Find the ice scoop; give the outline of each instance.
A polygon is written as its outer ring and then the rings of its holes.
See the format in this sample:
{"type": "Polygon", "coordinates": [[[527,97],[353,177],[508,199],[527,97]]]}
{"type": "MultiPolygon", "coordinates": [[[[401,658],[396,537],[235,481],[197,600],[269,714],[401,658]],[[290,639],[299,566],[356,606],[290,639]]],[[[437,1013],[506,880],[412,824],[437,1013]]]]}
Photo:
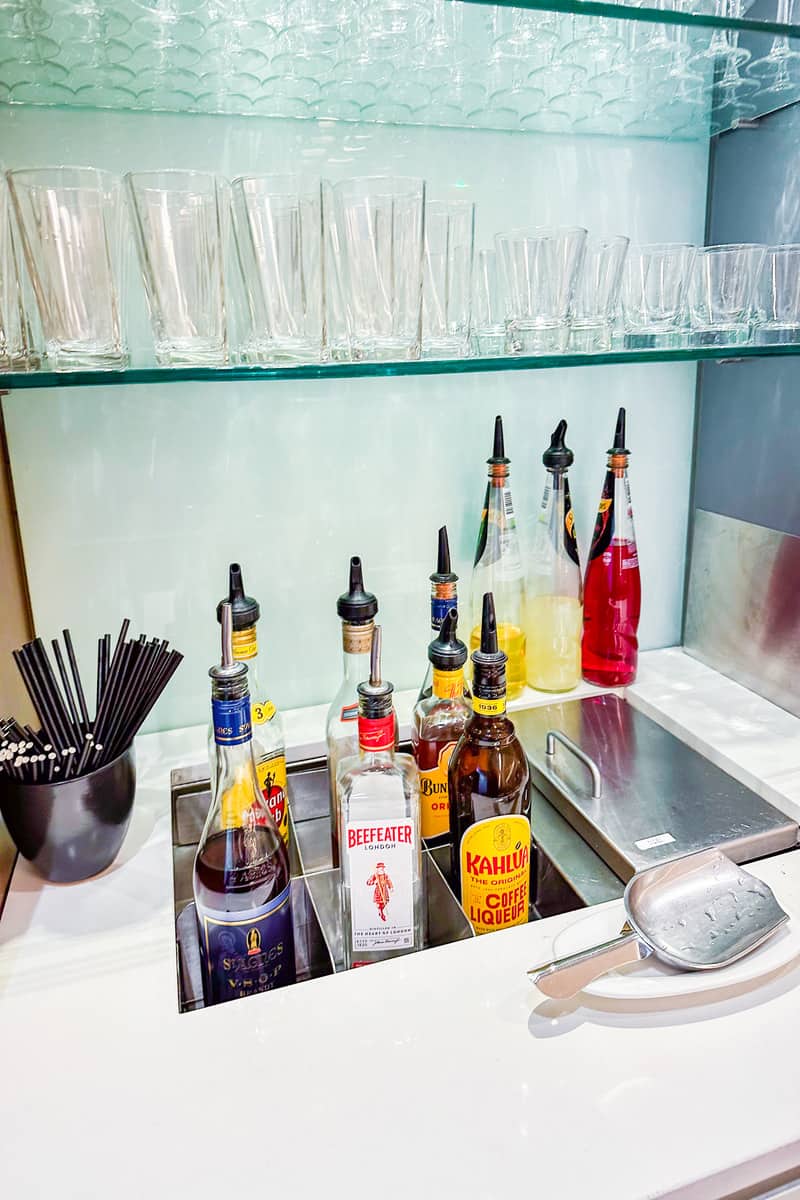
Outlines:
{"type": "Polygon", "coordinates": [[[728,966],[760,945],[789,919],[767,884],[738,866],[717,848],[694,853],[636,873],[625,887],[624,902],[627,919],[619,936],[607,942],[529,970],[527,975],[543,994],[556,998],[569,998],[598,977],[615,968],[639,961],[652,954],[671,967],[684,971],[710,970],[728,966]]]}

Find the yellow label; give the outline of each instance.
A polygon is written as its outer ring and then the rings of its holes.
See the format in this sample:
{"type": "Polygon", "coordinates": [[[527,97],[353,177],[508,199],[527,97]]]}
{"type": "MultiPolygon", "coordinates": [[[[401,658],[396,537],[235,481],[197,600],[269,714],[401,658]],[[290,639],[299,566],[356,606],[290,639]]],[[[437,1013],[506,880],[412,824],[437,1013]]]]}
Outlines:
{"type": "Polygon", "coordinates": [[[573,512],[570,508],[565,517],[565,526],[568,534],[572,535],[574,531],[575,520],[573,512]]]}
{"type": "Polygon", "coordinates": [[[602,498],[599,502],[598,509],[599,513],[605,513],[610,507],[612,503],[611,498],[602,498]]]}
{"type": "Polygon", "coordinates": [[[254,658],[257,654],[257,641],[255,625],[248,628],[232,632],[232,647],[234,660],[240,661],[254,658]]]}
{"type": "Polygon", "coordinates": [[[238,768],[233,784],[224,791],[221,800],[221,826],[223,830],[242,827],[247,825],[246,814],[252,805],[254,797],[252,785],[252,776],[249,770],[245,768],[238,768]]]}
{"type": "Polygon", "coordinates": [[[503,715],[506,710],[506,696],[490,700],[473,695],[473,709],[476,714],[484,716],[490,716],[503,715]]]}
{"type": "Polygon", "coordinates": [[[434,695],[438,698],[456,699],[462,696],[464,691],[464,670],[460,669],[447,671],[434,668],[432,689],[434,695]]]}
{"type": "Polygon", "coordinates": [[[475,823],[463,835],[460,849],[462,906],[476,933],[481,934],[525,923],[528,919],[530,883],[530,851],[531,837],[529,821],[523,815],[494,817],[475,823]]]}
{"type": "Polygon", "coordinates": [[[422,838],[430,838],[449,832],[449,809],[448,770],[450,759],[456,745],[456,740],[442,748],[439,754],[437,765],[432,769],[420,771],[420,805],[422,838]]]}
{"type": "Polygon", "coordinates": [[[257,762],[257,773],[259,785],[270,812],[287,847],[289,838],[288,822],[287,777],[285,754],[280,753],[257,762]]]}
{"type": "Polygon", "coordinates": [[[274,717],[277,710],[275,704],[270,700],[266,700],[262,703],[251,703],[251,715],[253,725],[259,725],[267,723],[274,717]]]}

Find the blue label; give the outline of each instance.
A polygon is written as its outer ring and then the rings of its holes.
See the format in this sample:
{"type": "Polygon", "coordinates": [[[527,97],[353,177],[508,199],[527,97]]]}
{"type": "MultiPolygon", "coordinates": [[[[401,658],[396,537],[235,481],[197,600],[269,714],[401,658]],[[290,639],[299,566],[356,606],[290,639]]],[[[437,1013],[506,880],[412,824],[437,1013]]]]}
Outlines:
{"type": "Polygon", "coordinates": [[[431,625],[432,629],[440,629],[447,612],[452,608],[458,607],[454,598],[447,599],[431,598],[431,599],[431,625]]]}
{"type": "Polygon", "coordinates": [[[270,990],[295,982],[295,967],[290,884],[269,904],[248,911],[228,913],[198,906],[198,916],[204,972],[204,993],[207,1004],[214,1004],[270,990]]]}
{"type": "Polygon", "coordinates": [[[236,700],[222,700],[212,699],[212,719],[216,744],[230,746],[243,744],[250,740],[252,733],[250,697],[246,695],[236,700]]]}

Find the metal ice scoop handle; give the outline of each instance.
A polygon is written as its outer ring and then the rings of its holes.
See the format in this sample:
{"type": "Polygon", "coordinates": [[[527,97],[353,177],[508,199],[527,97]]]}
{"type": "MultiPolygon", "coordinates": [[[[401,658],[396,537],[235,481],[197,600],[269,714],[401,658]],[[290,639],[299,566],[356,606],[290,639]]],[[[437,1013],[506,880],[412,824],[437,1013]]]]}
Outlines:
{"type": "Polygon", "coordinates": [[[639,961],[651,953],[650,948],[641,942],[637,934],[631,930],[609,941],[529,970],[526,974],[544,995],[559,999],[570,998],[598,977],[615,968],[639,961]]]}

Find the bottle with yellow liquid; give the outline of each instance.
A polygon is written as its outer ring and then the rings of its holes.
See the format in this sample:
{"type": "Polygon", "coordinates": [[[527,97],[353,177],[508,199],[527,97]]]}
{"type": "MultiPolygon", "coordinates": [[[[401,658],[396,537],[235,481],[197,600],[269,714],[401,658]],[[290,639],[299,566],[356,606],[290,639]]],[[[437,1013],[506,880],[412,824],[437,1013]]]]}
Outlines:
{"type": "Polygon", "coordinates": [[[524,592],[524,580],[516,520],[508,481],[510,461],[505,455],[502,419],[498,414],[495,421],[493,455],[487,460],[489,475],[477,544],[472,580],[472,614],[470,641],[470,652],[480,647],[483,595],[493,593],[496,614],[498,642],[507,659],[507,698],[512,701],[522,693],[526,680],[526,638],[522,627],[524,592]]]}
{"type": "Polygon", "coordinates": [[[561,420],[552,435],[550,445],[543,455],[547,476],[542,503],[532,538],[526,581],[524,623],[527,646],[527,680],[531,687],[548,693],[572,690],[581,679],[582,581],[567,472],[574,459],[572,451],[565,446],[566,420],[561,420]]]}

